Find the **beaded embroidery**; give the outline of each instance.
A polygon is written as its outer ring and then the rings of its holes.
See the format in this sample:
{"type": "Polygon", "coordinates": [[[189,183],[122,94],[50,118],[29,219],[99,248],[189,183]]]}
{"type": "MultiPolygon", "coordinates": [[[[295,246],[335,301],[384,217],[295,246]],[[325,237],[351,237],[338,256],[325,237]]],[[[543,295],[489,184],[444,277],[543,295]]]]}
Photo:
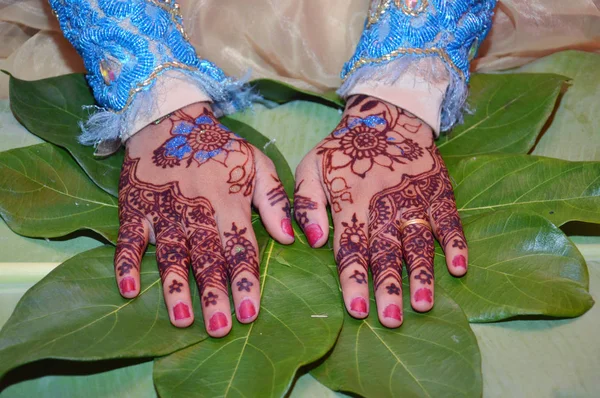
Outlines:
{"type": "Polygon", "coordinates": [[[469,80],[469,62],[475,56],[480,43],[484,40],[491,26],[491,20],[496,0],[373,0],[365,25],[365,28],[352,58],[345,64],[341,73],[344,84],[338,92],[343,96],[349,90],[348,86],[354,84],[359,80],[367,80],[372,73],[368,68],[393,61],[402,57],[414,57],[437,56],[443,61],[451,76],[451,85],[464,84],[465,88],[450,87],[449,90],[456,98],[442,110],[442,124],[446,129],[460,119],[458,115],[463,104],[466,97],[466,84],[469,80]]]}
{"type": "MultiPolygon", "coordinates": [[[[87,80],[99,105],[117,115],[129,112],[137,94],[153,87],[157,77],[166,71],[177,70],[202,88],[205,93],[213,99],[216,113],[228,113],[247,107],[251,98],[243,88],[243,83],[226,76],[222,70],[212,63],[197,56],[185,33],[178,4],[172,0],[49,0],[64,35],[81,55],[88,73],[87,80]]],[[[115,116],[103,115],[102,123],[93,127],[95,131],[84,133],[86,143],[97,143],[105,139],[114,139],[115,132],[110,136],[102,132],[106,120],[112,125],[104,127],[120,130],[119,136],[125,132],[132,119],[131,115],[115,116]]],[[[151,103],[142,106],[136,105],[138,109],[149,108],[151,103]]]]}

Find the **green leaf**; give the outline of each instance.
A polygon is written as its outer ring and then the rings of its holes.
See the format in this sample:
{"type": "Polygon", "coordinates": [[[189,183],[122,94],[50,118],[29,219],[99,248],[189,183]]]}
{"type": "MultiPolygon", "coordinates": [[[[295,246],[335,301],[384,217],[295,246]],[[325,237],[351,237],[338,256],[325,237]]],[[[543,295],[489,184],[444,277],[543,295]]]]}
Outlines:
{"type": "Polygon", "coordinates": [[[490,153],[526,153],[534,146],[536,139],[553,110],[562,86],[568,78],[551,74],[505,74],[499,75],[475,74],[471,80],[470,87],[469,105],[474,111],[474,115],[465,115],[465,123],[455,127],[449,134],[440,136],[437,145],[445,160],[457,157],[490,153]]]}
{"type": "Polygon", "coordinates": [[[600,54],[580,51],[565,51],[550,55],[528,64],[518,69],[519,72],[532,73],[557,73],[571,78],[571,83],[561,99],[551,123],[537,144],[533,153],[535,155],[552,157],[575,161],[580,160],[593,160],[600,161],[600,151],[598,147],[598,126],[600,126],[600,101],[598,101],[598,92],[600,92],[600,54]]]}
{"type": "Polygon", "coordinates": [[[334,91],[332,91],[322,94],[298,88],[290,84],[270,79],[258,79],[249,83],[266,99],[281,104],[297,100],[301,100],[317,102],[332,107],[343,108],[345,103],[334,91]]]}
{"type": "MultiPolygon", "coordinates": [[[[418,313],[405,308],[403,325],[396,329],[385,328],[378,321],[376,311],[371,310],[369,317],[364,320],[358,320],[346,315],[343,328],[336,345],[331,353],[322,364],[311,372],[319,381],[334,390],[353,393],[368,397],[480,397],[482,392],[481,360],[477,342],[460,307],[449,298],[441,288],[436,288],[435,307],[429,313],[418,313]]],[[[404,303],[410,303],[409,289],[404,287],[404,303]]],[[[375,308],[375,302],[371,298],[371,308],[375,308]]]]}
{"type": "Polygon", "coordinates": [[[512,212],[523,211],[532,211],[548,219],[558,226],[570,221],[600,222],[600,162],[571,162],[555,159],[524,155],[489,155],[468,158],[461,161],[450,171],[455,183],[456,204],[463,218],[492,211],[507,210],[512,212]]]}
{"type": "Polygon", "coordinates": [[[336,280],[327,265],[333,262],[331,251],[324,249],[314,250],[304,243],[297,233],[297,242],[290,246],[282,246],[270,240],[261,262],[261,306],[259,319],[249,325],[235,324],[230,334],[222,339],[209,339],[163,358],[156,360],[154,371],[155,386],[162,397],[199,397],[228,396],[275,397],[282,396],[291,386],[296,371],[302,366],[321,358],[335,344],[343,319],[340,296],[336,280]]]}
{"type": "Polygon", "coordinates": [[[294,191],[294,177],[288,164],[284,157],[277,147],[277,146],[266,137],[253,128],[246,124],[237,120],[226,117],[219,119],[224,125],[256,147],[269,157],[275,165],[279,177],[288,195],[292,195],[294,191]]]}
{"type": "MultiPolygon", "coordinates": [[[[170,323],[163,299],[163,293],[154,253],[148,253],[143,257],[141,279],[142,291],[136,299],[128,300],[121,297],[116,287],[113,262],[114,247],[105,246],[78,255],[59,266],[26,293],[17,306],[12,316],[0,332],[0,376],[14,367],[45,358],[77,360],[97,360],[115,358],[150,357],[165,355],[203,340],[207,337],[201,323],[185,329],[174,328],[170,323]]],[[[201,306],[197,302],[195,316],[199,316],[201,306]]]]}
{"type": "Polygon", "coordinates": [[[534,214],[526,214],[505,211],[487,214],[469,219],[464,226],[469,248],[469,270],[463,278],[452,277],[447,271],[446,260],[438,245],[436,253],[436,281],[460,306],[471,322],[493,322],[521,315],[540,315],[558,317],[573,317],[581,315],[591,308],[594,302],[588,291],[588,272],[584,259],[575,246],[562,231],[544,218],[534,214]]]}
{"type": "Polygon", "coordinates": [[[297,165],[305,155],[336,127],[341,118],[341,111],[316,103],[304,101],[295,101],[270,109],[258,104],[254,105],[253,110],[231,115],[230,118],[243,122],[261,132],[274,141],[289,164],[291,170],[295,170],[297,165]]]}
{"type": "Polygon", "coordinates": [[[94,185],[65,151],[50,144],[40,144],[32,146],[0,152],[0,213],[11,229],[17,233],[25,236],[50,238],[63,236],[82,229],[89,229],[95,231],[111,241],[115,241],[118,229],[117,200],[94,185]]]}
{"type": "Polygon", "coordinates": [[[101,188],[112,195],[117,196],[119,176],[124,154],[124,150],[104,159],[100,159],[94,156],[94,148],[89,146],[82,146],[77,140],[80,133],[79,123],[87,119],[89,111],[84,110],[82,106],[94,104],[94,99],[86,82],[85,77],[81,74],[72,74],[34,81],[24,81],[11,76],[9,85],[11,108],[16,118],[32,133],[49,142],[67,149],[73,156],[92,180],[101,188]]]}

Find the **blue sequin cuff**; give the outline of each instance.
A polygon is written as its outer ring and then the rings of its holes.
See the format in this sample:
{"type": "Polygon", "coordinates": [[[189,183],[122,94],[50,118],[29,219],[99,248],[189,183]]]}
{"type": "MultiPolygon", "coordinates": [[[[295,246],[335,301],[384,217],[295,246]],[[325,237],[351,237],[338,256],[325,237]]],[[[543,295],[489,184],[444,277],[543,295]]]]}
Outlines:
{"type": "Polygon", "coordinates": [[[353,56],[344,66],[341,75],[343,83],[338,92],[342,97],[346,96],[357,83],[380,78],[379,68],[392,62],[400,68],[406,68],[414,58],[437,57],[442,60],[449,75],[450,83],[442,104],[441,125],[442,130],[448,130],[455,124],[461,121],[468,91],[470,61],[475,57],[480,44],[489,32],[496,0],[373,0],[371,6],[364,30],[353,56]]]}
{"type": "Polygon", "coordinates": [[[99,106],[82,127],[83,133],[79,140],[85,144],[98,144],[104,141],[118,139],[127,135],[140,112],[146,112],[154,106],[155,96],[150,93],[158,77],[168,71],[177,71],[177,75],[202,89],[213,101],[213,109],[217,115],[234,112],[250,105],[252,96],[243,82],[229,77],[214,64],[197,56],[184,31],[178,5],[172,0],[49,0],[64,34],[82,57],[87,71],[87,79],[99,106]]]}

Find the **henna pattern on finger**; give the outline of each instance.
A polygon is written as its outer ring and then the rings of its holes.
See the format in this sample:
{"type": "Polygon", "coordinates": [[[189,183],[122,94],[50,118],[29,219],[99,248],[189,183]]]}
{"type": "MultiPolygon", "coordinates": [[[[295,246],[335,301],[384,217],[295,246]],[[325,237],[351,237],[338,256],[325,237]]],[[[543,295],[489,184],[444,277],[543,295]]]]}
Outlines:
{"type": "Polygon", "coordinates": [[[225,232],[224,235],[227,239],[224,250],[225,256],[228,264],[230,279],[235,281],[241,273],[246,272],[252,274],[257,280],[259,277],[259,268],[257,251],[254,245],[246,238],[247,228],[238,228],[236,224],[232,223],[231,232],[225,232]]]}
{"type": "Polygon", "coordinates": [[[355,279],[356,283],[361,284],[365,284],[367,283],[366,274],[365,272],[361,272],[358,270],[354,270],[354,274],[348,278],[351,279],[355,279]]]}
{"type": "MultiPolygon", "coordinates": [[[[347,269],[352,266],[358,266],[360,270],[357,272],[363,271],[365,276],[368,269],[368,246],[367,237],[364,230],[365,223],[359,223],[355,213],[353,215],[350,222],[341,222],[344,229],[340,237],[339,247],[336,256],[338,271],[340,275],[347,269]]],[[[357,278],[357,282],[360,283],[357,278]]]]}
{"type": "Polygon", "coordinates": [[[304,229],[307,224],[309,223],[309,219],[307,213],[308,210],[315,210],[319,208],[317,202],[313,201],[309,198],[298,194],[304,181],[305,180],[301,180],[295,188],[294,193],[294,215],[299,225],[304,229]]]}
{"type": "Polygon", "coordinates": [[[215,294],[212,292],[208,292],[208,294],[207,295],[203,297],[204,306],[207,307],[211,305],[215,305],[217,304],[217,300],[219,296],[220,295],[215,294]]]}
{"type": "Polygon", "coordinates": [[[271,207],[273,207],[279,203],[284,202],[284,204],[281,209],[283,212],[285,218],[291,218],[291,212],[289,203],[287,195],[283,186],[279,178],[272,174],[271,177],[276,184],[276,187],[271,190],[267,193],[267,198],[271,207]]]}
{"type": "Polygon", "coordinates": [[[238,291],[243,291],[250,292],[251,288],[253,285],[252,281],[251,283],[247,278],[243,278],[235,284],[238,286],[238,291]]]}
{"type": "Polygon", "coordinates": [[[389,284],[391,285],[386,286],[387,292],[390,295],[400,295],[401,291],[400,287],[396,286],[396,284],[394,283],[389,284]]]}
{"type": "Polygon", "coordinates": [[[175,279],[174,278],[170,286],[169,287],[169,293],[172,294],[175,292],[181,292],[181,288],[182,288],[184,284],[180,282],[175,279]]]}
{"type": "Polygon", "coordinates": [[[175,111],[169,117],[171,124],[170,133],[172,137],[167,140],[158,148],[154,150],[152,160],[156,166],[164,168],[171,168],[180,166],[185,161],[185,168],[195,164],[199,167],[208,162],[216,162],[231,168],[229,175],[230,193],[237,193],[242,192],[245,197],[252,193],[255,174],[253,149],[247,141],[233,133],[217,120],[208,108],[204,108],[203,113],[195,117],[182,110],[175,111]],[[228,160],[233,153],[239,154],[237,164],[229,165],[228,160]]]}

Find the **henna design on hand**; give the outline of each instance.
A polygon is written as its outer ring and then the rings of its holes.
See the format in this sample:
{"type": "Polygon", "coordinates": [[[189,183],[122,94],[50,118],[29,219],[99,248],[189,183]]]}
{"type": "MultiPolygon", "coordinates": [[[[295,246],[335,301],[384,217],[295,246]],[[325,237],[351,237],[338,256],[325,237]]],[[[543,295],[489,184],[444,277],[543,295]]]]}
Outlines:
{"type": "Polygon", "coordinates": [[[210,161],[217,162],[228,168],[228,159],[232,153],[238,153],[242,155],[243,161],[231,168],[229,175],[230,193],[242,192],[246,196],[251,194],[255,176],[253,148],[242,138],[234,134],[217,120],[208,108],[204,108],[203,113],[194,117],[181,110],[173,112],[169,117],[171,124],[170,134],[172,136],[153,152],[152,162],[158,167],[169,168],[180,166],[183,160],[188,168],[194,163],[199,167],[210,161]]]}
{"type": "Polygon", "coordinates": [[[388,294],[393,295],[400,295],[401,291],[399,287],[394,283],[389,284],[391,285],[386,286],[387,292],[388,294]]]}
{"type": "Polygon", "coordinates": [[[295,188],[294,195],[294,214],[296,219],[298,223],[303,229],[309,223],[309,219],[307,215],[307,210],[314,210],[318,209],[318,204],[314,201],[307,197],[298,194],[299,190],[300,190],[304,180],[301,180],[295,188]]]}
{"type": "Polygon", "coordinates": [[[210,305],[216,305],[217,303],[218,295],[213,293],[214,292],[208,292],[208,294],[207,295],[203,297],[204,305],[206,307],[208,307],[210,305]]]}
{"type": "Polygon", "coordinates": [[[267,193],[267,198],[269,202],[272,207],[273,207],[284,200],[284,204],[281,209],[284,213],[284,217],[291,218],[291,212],[289,203],[287,199],[287,195],[283,186],[279,178],[272,174],[271,177],[276,184],[276,187],[271,190],[267,193]]]}
{"type": "Polygon", "coordinates": [[[238,229],[235,223],[232,223],[231,232],[225,232],[224,236],[229,239],[226,241],[224,250],[229,268],[229,274],[232,281],[236,279],[243,272],[247,272],[259,279],[257,256],[257,251],[253,244],[245,237],[247,230],[247,228],[238,229]]]}
{"type": "Polygon", "coordinates": [[[243,290],[247,292],[250,292],[251,288],[253,285],[252,281],[251,283],[247,278],[243,278],[235,284],[238,286],[238,291],[242,291],[243,290]]]}
{"type": "Polygon", "coordinates": [[[212,288],[227,294],[227,279],[225,261],[214,216],[214,210],[209,200],[203,197],[187,198],[181,192],[178,182],[174,181],[168,184],[156,185],[142,181],[135,175],[140,159],[133,159],[127,155],[123,164],[119,189],[119,216],[121,225],[119,242],[117,246],[115,263],[121,264],[117,270],[124,273],[128,272],[133,264],[140,264],[142,251],[134,249],[144,237],[143,220],[149,219],[156,233],[157,245],[157,260],[162,280],[175,273],[175,279],[169,288],[170,292],[179,291],[188,280],[188,272],[191,256],[194,274],[199,283],[201,297],[207,289],[212,288]],[[188,242],[191,249],[188,254],[188,242]]]}
{"type": "Polygon", "coordinates": [[[355,213],[353,215],[350,223],[346,222],[341,222],[344,229],[341,235],[339,247],[336,259],[338,270],[340,275],[349,267],[353,265],[358,265],[366,274],[368,267],[368,253],[367,238],[364,231],[364,223],[359,223],[355,213]]]}
{"type": "MultiPolygon", "coordinates": [[[[416,132],[422,125],[415,120],[414,125],[399,117],[402,113],[400,108],[387,105],[380,101],[371,100],[361,106],[361,110],[371,110],[379,105],[384,109],[380,111],[361,118],[347,113],[338,126],[318,147],[316,153],[323,156],[322,165],[323,180],[329,192],[331,206],[335,212],[341,212],[342,202],[354,203],[351,192],[352,187],[348,185],[347,178],[338,174],[342,170],[346,170],[363,179],[376,165],[394,171],[394,165],[401,165],[418,159],[423,156],[423,149],[415,142],[406,136],[402,131],[416,132]]],[[[358,106],[361,102],[354,100],[352,107],[358,106]]],[[[364,97],[361,101],[366,101],[368,97],[364,97]]]]}
{"type": "Polygon", "coordinates": [[[356,283],[360,284],[364,284],[367,283],[366,274],[357,270],[354,270],[354,274],[348,278],[351,279],[355,279],[356,283]]]}
{"type": "Polygon", "coordinates": [[[169,293],[171,294],[175,292],[181,292],[181,288],[182,288],[184,284],[180,282],[175,279],[174,278],[170,286],[169,287],[169,293]]]}

